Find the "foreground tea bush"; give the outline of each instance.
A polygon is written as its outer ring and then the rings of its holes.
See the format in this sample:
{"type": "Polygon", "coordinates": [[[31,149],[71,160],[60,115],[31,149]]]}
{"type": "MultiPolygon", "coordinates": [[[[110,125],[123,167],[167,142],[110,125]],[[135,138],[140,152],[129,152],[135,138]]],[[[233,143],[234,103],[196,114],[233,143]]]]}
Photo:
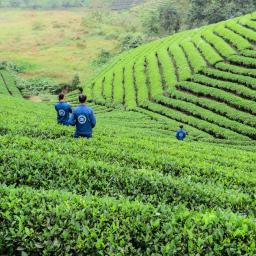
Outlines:
{"type": "Polygon", "coordinates": [[[256,251],[254,243],[256,233],[255,220],[255,190],[256,184],[255,163],[256,159],[255,144],[252,140],[215,140],[213,145],[211,137],[187,126],[191,134],[188,141],[179,144],[174,138],[177,123],[170,122],[170,127],[160,119],[156,122],[143,113],[115,111],[96,114],[99,122],[92,140],[74,140],[71,136],[74,128],[56,125],[54,109],[49,106],[32,103],[0,95],[0,126],[2,132],[0,138],[0,254],[7,255],[184,255],[237,255],[254,255],[256,251]]]}
{"type": "Polygon", "coordinates": [[[181,205],[171,209],[163,205],[156,207],[135,202],[128,202],[124,200],[116,200],[109,198],[87,197],[76,196],[62,191],[36,191],[25,187],[17,189],[1,185],[0,190],[1,199],[0,204],[1,211],[0,216],[0,254],[16,254],[21,252],[25,255],[30,254],[43,254],[68,255],[66,254],[81,255],[177,255],[194,254],[207,255],[232,255],[236,253],[250,255],[256,253],[255,243],[256,235],[256,226],[253,219],[237,215],[229,211],[218,211],[206,210],[201,212],[195,211],[190,211],[181,205]]]}
{"type": "MultiPolygon", "coordinates": [[[[229,208],[235,211],[248,214],[254,214],[254,199],[252,195],[245,193],[248,191],[255,192],[254,188],[256,181],[251,179],[247,186],[240,183],[247,179],[240,180],[235,176],[233,182],[235,188],[239,187],[241,192],[231,189],[232,185],[229,181],[230,190],[222,184],[228,182],[223,176],[223,183],[210,184],[191,180],[192,176],[184,173],[181,177],[175,177],[175,168],[170,169],[170,175],[165,175],[159,172],[146,169],[141,170],[129,168],[122,168],[118,165],[113,163],[109,164],[87,157],[86,161],[78,160],[67,155],[58,156],[55,151],[50,154],[44,152],[36,151],[29,152],[25,151],[3,150],[3,154],[0,158],[0,182],[9,185],[27,185],[34,188],[55,189],[64,189],[77,194],[86,195],[91,194],[103,196],[110,196],[118,198],[125,197],[131,200],[138,200],[156,205],[160,202],[171,206],[182,203],[191,209],[205,208],[209,207],[214,208],[229,208]],[[20,151],[21,156],[18,156],[20,151]]],[[[244,173],[245,178],[250,176],[244,173]]],[[[198,170],[203,176],[202,171],[198,170]]]]}

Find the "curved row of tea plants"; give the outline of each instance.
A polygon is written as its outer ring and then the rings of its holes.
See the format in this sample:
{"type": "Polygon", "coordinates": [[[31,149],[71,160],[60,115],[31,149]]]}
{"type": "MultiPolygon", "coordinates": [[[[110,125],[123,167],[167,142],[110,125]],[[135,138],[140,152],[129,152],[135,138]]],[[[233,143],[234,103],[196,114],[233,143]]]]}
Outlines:
{"type": "Polygon", "coordinates": [[[21,93],[17,87],[16,86],[14,78],[8,71],[4,70],[0,70],[0,94],[9,95],[16,97],[22,98],[20,97],[22,97],[21,93]]]}

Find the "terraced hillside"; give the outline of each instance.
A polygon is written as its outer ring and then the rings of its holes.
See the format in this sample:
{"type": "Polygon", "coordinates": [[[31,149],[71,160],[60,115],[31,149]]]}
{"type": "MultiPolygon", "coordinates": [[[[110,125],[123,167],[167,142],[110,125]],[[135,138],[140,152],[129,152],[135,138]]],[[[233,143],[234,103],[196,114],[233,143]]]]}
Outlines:
{"type": "Polygon", "coordinates": [[[99,74],[85,89],[86,93],[98,104],[118,106],[123,106],[128,110],[135,110],[159,117],[166,117],[177,122],[182,122],[217,138],[243,140],[256,139],[255,125],[256,103],[255,104],[256,94],[255,88],[256,80],[255,72],[256,62],[256,53],[255,49],[256,37],[256,13],[248,15],[198,29],[179,33],[174,35],[145,45],[125,53],[99,74]]]}
{"type": "Polygon", "coordinates": [[[21,98],[22,96],[18,88],[16,87],[15,82],[13,77],[8,71],[4,70],[0,70],[0,94],[9,95],[16,97],[20,97],[21,98]]]}
{"type": "Polygon", "coordinates": [[[168,255],[255,255],[256,226],[255,221],[255,192],[256,184],[255,163],[256,159],[255,142],[229,142],[214,144],[209,142],[210,134],[192,129],[193,139],[198,131],[201,141],[177,142],[174,138],[174,132],[163,122],[151,120],[148,116],[138,112],[115,110],[108,112],[106,108],[95,107],[98,122],[94,138],[89,140],[71,138],[73,128],[56,125],[54,107],[41,104],[37,104],[13,97],[0,95],[0,255],[168,255]]]}

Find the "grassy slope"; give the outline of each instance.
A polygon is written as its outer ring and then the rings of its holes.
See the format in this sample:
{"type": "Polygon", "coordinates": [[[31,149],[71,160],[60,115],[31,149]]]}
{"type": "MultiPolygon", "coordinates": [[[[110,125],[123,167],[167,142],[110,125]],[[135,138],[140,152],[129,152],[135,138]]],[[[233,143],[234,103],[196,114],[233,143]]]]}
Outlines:
{"type": "Polygon", "coordinates": [[[57,11],[39,11],[17,10],[1,10],[0,21],[0,40],[1,60],[7,60],[15,62],[26,67],[26,71],[24,75],[27,77],[32,77],[36,76],[43,77],[52,78],[57,81],[65,81],[70,80],[75,73],[79,73],[83,81],[94,74],[96,68],[91,66],[91,61],[99,54],[102,49],[113,51],[117,45],[117,41],[112,39],[107,41],[106,35],[114,31],[121,32],[123,29],[115,25],[108,25],[93,21],[90,15],[91,10],[83,10],[57,11]],[[99,35],[102,30],[105,34],[99,35]]]}
{"type": "MultiPolygon", "coordinates": [[[[227,145],[193,141],[193,134],[189,143],[178,143],[174,138],[174,132],[160,122],[154,122],[141,113],[114,111],[98,106],[94,107],[98,121],[94,139],[88,141],[71,139],[73,128],[58,126],[55,122],[54,108],[0,95],[0,164],[0,185],[0,197],[1,218],[0,227],[0,253],[5,254],[14,254],[18,250],[35,254],[64,253],[80,253],[92,255],[100,252],[105,255],[113,253],[142,255],[155,253],[167,255],[175,251],[174,255],[195,254],[200,252],[203,256],[213,251],[216,255],[225,255],[232,247],[232,252],[241,250],[250,254],[255,253],[255,247],[250,246],[256,235],[254,219],[255,209],[254,200],[256,176],[254,172],[255,154],[255,145],[232,145],[226,150],[227,145]]],[[[206,140],[210,139],[208,134],[200,134],[206,140]]]]}

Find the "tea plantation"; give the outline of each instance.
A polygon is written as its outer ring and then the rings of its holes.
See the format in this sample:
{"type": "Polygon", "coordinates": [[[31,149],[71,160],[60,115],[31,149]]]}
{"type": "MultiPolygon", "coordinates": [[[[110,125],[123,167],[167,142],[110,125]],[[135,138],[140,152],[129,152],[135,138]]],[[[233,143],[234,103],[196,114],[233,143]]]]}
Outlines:
{"type": "Polygon", "coordinates": [[[159,116],[163,116],[175,121],[182,122],[217,138],[245,140],[244,139],[256,139],[255,123],[256,105],[255,101],[256,97],[256,75],[255,71],[256,63],[256,53],[255,49],[256,37],[256,13],[255,13],[212,25],[189,31],[182,32],[166,38],[147,44],[123,54],[104,70],[84,89],[96,103],[116,106],[123,105],[129,110],[139,109],[143,112],[147,111],[159,116]]]}
{"type": "MultiPolygon", "coordinates": [[[[45,104],[29,102],[16,96],[11,83],[0,81],[0,201],[0,255],[236,255],[256,255],[256,200],[256,141],[255,69],[256,63],[255,41],[256,13],[196,30],[183,32],[125,53],[100,74],[85,89],[97,116],[97,126],[92,140],[72,139],[74,128],[57,125],[54,107],[45,104]],[[175,133],[180,123],[184,123],[189,136],[185,142],[175,140],[175,133]]],[[[76,106],[78,91],[68,95],[72,104],[76,106]]]]}

